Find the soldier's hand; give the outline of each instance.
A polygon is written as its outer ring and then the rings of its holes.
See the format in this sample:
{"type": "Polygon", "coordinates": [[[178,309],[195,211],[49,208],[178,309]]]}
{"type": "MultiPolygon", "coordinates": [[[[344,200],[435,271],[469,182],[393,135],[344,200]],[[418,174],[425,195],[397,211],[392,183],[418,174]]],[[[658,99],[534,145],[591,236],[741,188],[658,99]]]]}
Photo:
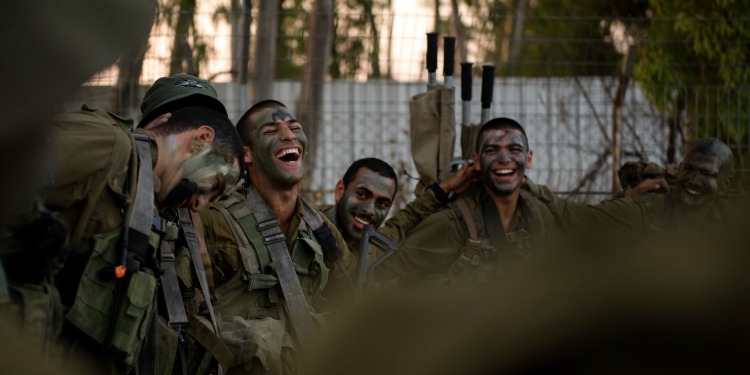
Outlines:
{"type": "Polygon", "coordinates": [[[480,175],[476,172],[472,166],[473,164],[473,160],[466,160],[459,170],[446,179],[440,182],[439,185],[442,190],[449,193],[459,194],[465,191],[470,187],[481,180],[480,175]]]}
{"type": "Polygon", "coordinates": [[[655,192],[659,193],[666,192],[670,192],[671,190],[668,184],[664,178],[659,177],[657,178],[651,178],[643,180],[639,184],[632,188],[625,191],[624,194],[625,197],[633,198],[637,198],[642,195],[648,193],[655,192]]]}
{"type": "Polygon", "coordinates": [[[157,127],[169,121],[167,120],[171,117],[171,113],[168,112],[156,118],[143,127],[143,129],[148,130],[157,127]]]}

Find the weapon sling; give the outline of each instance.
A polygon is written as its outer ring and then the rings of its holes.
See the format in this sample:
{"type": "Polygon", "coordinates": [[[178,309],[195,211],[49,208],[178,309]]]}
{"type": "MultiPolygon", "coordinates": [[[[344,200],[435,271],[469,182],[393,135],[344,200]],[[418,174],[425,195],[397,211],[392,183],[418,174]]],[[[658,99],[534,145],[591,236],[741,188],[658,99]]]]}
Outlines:
{"type": "Polygon", "coordinates": [[[232,359],[231,354],[225,346],[219,341],[210,339],[213,337],[218,337],[220,334],[212,303],[208,280],[202,258],[200,247],[190,214],[186,208],[178,208],[179,223],[184,233],[186,242],[193,262],[193,266],[197,276],[202,295],[206,304],[215,335],[208,335],[195,331],[202,324],[193,318],[185,331],[198,341],[216,358],[219,363],[218,372],[219,375],[223,374],[222,366],[227,367],[231,365],[232,359]]]}
{"type": "Polygon", "coordinates": [[[312,333],[313,323],[301,286],[285,242],[285,235],[281,231],[279,226],[280,222],[274,215],[271,209],[255,188],[250,185],[247,195],[247,201],[253,209],[253,214],[256,220],[258,229],[261,233],[264,243],[268,249],[280,284],[292,325],[300,345],[303,349],[308,347],[312,333]]]}

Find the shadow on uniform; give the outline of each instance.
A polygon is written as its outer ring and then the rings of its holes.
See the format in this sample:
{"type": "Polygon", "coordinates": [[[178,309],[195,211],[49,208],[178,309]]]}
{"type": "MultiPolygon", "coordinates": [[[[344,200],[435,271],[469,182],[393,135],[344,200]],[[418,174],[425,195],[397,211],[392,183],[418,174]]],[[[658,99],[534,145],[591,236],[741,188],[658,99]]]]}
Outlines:
{"type": "MultiPolygon", "coordinates": [[[[95,73],[116,62],[118,57],[133,46],[142,34],[149,32],[155,13],[155,1],[112,0],[104,2],[96,0],[58,1],[50,0],[5,1],[0,19],[0,42],[3,46],[4,56],[0,65],[3,75],[0,93],[0,107],[4,116],[0,130],[0,231],[4,234],[8,219],[15,213],[24,209],[24,203],[51,177],[41,172],[47,148],[47,118],[55,112],[62,101],[95,73]]],[[[68,366],[64,368],[42,360],[38,348],[27,345],[25,339],[7,319],[0,317],[0,374],[84,374],[86,366],[68,366]]],[[[9,296],[0,293],[0,302],[9,296]]]]}
{"type": "Polygon", "coordinates": [[[748,224],[746,220],[714,232],[700,231],[678,237],[664,233],[647,239],[629,249],[601,247],[594,249],[582,249],[574,244],[563,245],[546,258],[537,258],[517,274],[496,280],[492,286],[471,292],[428,290],[376,296],[362,303],[350,314],[342,314],[342,324],[327,338],[312,362],[311,373],[404,374],[553,374],[651,373],[656,374],[744,373],[750,369],[747,352],[750,347],[750,273],[747,269],[750,262],[748,224]]]}

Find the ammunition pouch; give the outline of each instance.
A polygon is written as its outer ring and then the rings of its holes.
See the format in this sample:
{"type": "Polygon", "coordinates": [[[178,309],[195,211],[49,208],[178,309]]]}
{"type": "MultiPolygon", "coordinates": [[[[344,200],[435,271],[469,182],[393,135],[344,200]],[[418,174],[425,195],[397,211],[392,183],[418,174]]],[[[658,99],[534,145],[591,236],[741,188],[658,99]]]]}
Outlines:
{"type": "Polygon", "coordinates": [[[157,284],[157,278],[149,272],[141,270],[132,270],[124,279],[104,280],[99,276],[100,270],[113,267],[119,263],[117,248],[121,231],[119,230],[93,237],[92,252],[81,278],[75,299],[65,318],[82,332],[107,349],[114,359],[120,371],[128,372],[134,368],[137,357],[152,321],[157,284]]]}

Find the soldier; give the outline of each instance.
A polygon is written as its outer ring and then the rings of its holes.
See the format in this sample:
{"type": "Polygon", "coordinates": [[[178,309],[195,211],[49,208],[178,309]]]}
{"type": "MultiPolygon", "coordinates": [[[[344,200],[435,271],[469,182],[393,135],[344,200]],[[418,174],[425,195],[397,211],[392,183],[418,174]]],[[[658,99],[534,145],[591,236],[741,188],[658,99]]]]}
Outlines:
{"type": "MultiPolygon", "coordinates": [[[[447,179],[429,186],[418,198],[396,213],[389,220],[385,221],[398,188],[397,175],[389,164],[377,158],[363,158],[352,163],[345,173],[342,179],[337,182],[335,189],[335,205],[321,207],[321,211],[337,226],[353,255],[352,260],[359,260],[364,225],[372,226],[395,243],[399,243],[411,229],[427,216],[437,211],[478,180],[467,163],[447,179]]],[[[376,253],[375,248],[368,248],[368,261],[374,261],[380,254],[376,253]]],[[[348,265],[350,272],[354,271],[354,266],[348,265]]]]}
{"type": "MultiPolygon", "coordinates": [[[[677,230],[693,228],[698,225],[701,230],[706,229],[706,225],[718,228],[738,215],[737,209],[724,196],[731,180],[733,156],[729,147],[716,138],[705,138],[692,143],[687,149],[677,171],[674,187],[666,194],[645,194],[635,199],[621,198],[606,200],[596,205],[584,207],[581,211],[586,222],[604,230],[599,234],[623,236],[632,239],[639,239],[645,234],[667,230],[677,230]]],[[[647,191],[651,187],[652,191],[665,191],[663,180],[655,179],[641,184],[642,188],[634,190],[647,191]]],[[[636,196],[641,194],[626,194],[626,196],[636,196]]]]}
{"type": "Polygon", "coordinates": [[[510,118],[496,118],[485,123],[480,129],[473,158],[475,171],[481,174],[482,184],[466,192],[447,208],[429,216],[413,229],[403,241],[397,254],[385,262],[376,272],[377,279],[411,276],[421,277],[438,273],[437,279],[455,284],[459,281],[468,285],[482,281],[488,276],[501,274],[516,263],[534,254],[545,241],[570,222],[567,202],[558,199],[545,187],[532,184],[524,173],[532,164],[532,155],[525,132],[520,124],[510,118]],[[533,188],[539,193],[536,197],[528,191],[533,188]]]}
{"type": "Polygon", "coordinates": [[[185,107],[173,112],[169,122],[150,130],[130,131],[134,123],[103,111],[84,108],[80,112],[60,114],[53,118],[50,141],[53,153],[49,185],[29,214],[15,222],[10,237],[3,241],[3,260],[10,281],[15,309],[24,319],[23,324],[39,342],[39,347],[48,347],[60,332],[69,356],[87,355],[98,363],[100,373],[130,373],[139,364],[147,366],[153,363],[139,355],[154,317],[156,287],[166,253],[161,244],[176,232],[155,213],[154,209],[179,206],[197,210],[238,181],[240,145],[236,131],[225,115],[204,107],[185,107]]]}
{"type": "Polygon", "coordinates": [[[275,100],[266,100],[253,105],[238,121],[237,128],[244,145],[244,160],[251,185],[222,198],[199,214],[211,262],[216,301],[215,308],[222,318],[221,338],[233,354],[235,365],[228,370],[228,374],[294,374],[300,355],[309,344],[316,325],[323,322],[321,303],[328,280],[338,268],[337,263],[342,256],[348,256],[345,242],[333,223],[301,199],[298,195],[303,174],[303,160],[308,143],[302,125],[285,105],[275,100]]]}

